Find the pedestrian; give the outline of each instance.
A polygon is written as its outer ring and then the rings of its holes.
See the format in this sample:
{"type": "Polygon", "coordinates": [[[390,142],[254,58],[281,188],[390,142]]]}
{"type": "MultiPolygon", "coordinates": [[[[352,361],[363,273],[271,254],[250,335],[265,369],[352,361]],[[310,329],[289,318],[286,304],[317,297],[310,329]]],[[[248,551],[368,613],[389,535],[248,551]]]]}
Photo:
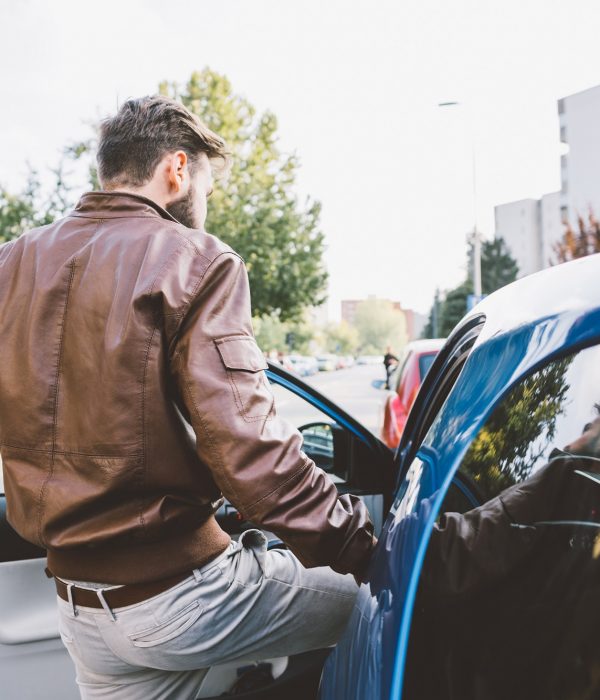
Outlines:
{"type": "Polygon", "coordinates": [[[48,567],[57,587],[61,636],[73,660],[82,698],[194,698],[210,666],[290,655],[334,644],[345,626],[374,543],[373,528],[364,504],[355,495],[338,495],[335,485],[303,452],[301,434],[277,416],[265,373],[266,361],[253,336],[248,279],[243,261],[231,248],[204,231],[208,200],[213,188],[213,170],[228,158],[225,143],[182,105],[166,97],[152,96],[126,101],[116,114],[101,123],[97,159],[101,190],[84,194],[70,215],[48,226],[34,229],[0,247],[1,342],[0,419],[8,520],[19,534],[47,550],[48,567]],[[236,543],[219,527],[215,515],[225,495],[243,518],[283,539],[289,550],[268,550],[262,530],[248,530],[236,543]]]}
{"type": "Polygon", "coordinates": [[[392,352],[391,346],[387,346],[383,361],[385,369],[385,373],[386,377],[385,382],[385,387],[388,391],[390,388],[390,376],[393,369],[398,363],[398,359],[392,352]]]}

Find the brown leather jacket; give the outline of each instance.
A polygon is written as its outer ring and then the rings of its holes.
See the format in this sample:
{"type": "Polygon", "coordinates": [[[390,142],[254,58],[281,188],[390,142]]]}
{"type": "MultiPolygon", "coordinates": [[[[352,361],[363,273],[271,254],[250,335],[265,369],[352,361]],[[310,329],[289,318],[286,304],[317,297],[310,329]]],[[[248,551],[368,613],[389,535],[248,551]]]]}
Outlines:
{"type": "Polygon", "coordinates": [[[247,276],[242,259],[216,238],[201,231],[187,229],[151,200],[123,193],[92,192],[84,195],[72,213],[54,224],[31,231],[0,247],[0,441],[9,521],[23,537],[48,549],[48,567],[58,576],[118,584],[158,579],[196,567],[224,550],[230,539],[213,518],[224,494],[248,520],[279,535],[307,566],[330,565],[339,572],[358,572],[365,565],[373,545],[372,526],[365,507],[356,496],[339,496],[333,483],[301,450],[301,435],[277,416],[265,373],[266,362],[253,337],[247,276]]]}

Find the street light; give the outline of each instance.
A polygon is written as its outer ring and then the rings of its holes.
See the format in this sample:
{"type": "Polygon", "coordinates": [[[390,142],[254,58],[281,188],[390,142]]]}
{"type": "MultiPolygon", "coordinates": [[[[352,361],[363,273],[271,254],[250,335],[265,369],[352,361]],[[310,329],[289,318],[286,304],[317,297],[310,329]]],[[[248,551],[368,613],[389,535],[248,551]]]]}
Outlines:
{"type": "MultiPolygon", "coordinates": [[[[482,237],[477,225],[477,199],[476,176],[476,156],[475,143],[473,131],[472,120],[469,121],[472,152],[472,188],[473,210],[473,231],[469,235],[467,241],[473,245],[473,282],[474,294],[477,301],[481,299],[482,295],[481,270],[481,245],[482,237]]],[[[464,106],[459,101],[450,100],[452,101],[439,102],[437,107],[446,108],[458,106],[464,106]]]]}

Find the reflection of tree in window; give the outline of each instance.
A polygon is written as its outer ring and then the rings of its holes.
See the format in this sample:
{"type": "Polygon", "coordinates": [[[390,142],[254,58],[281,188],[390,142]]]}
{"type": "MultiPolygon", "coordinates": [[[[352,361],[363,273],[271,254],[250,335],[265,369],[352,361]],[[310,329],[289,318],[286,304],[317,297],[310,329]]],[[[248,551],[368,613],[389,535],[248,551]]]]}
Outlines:
{"type": "Polygon", "coordinates": [[[537,461],[545,454],[555,435],[557,418],[564,410],[569,386],[566,381],[566,373],[573,357],[554,362],[533,374],[514,388],[495,410],[472,444],[461,466],[461,471],[472,477],[485,501],[492,498],[506,488],[529,477],[532,473],[537,461]]]}

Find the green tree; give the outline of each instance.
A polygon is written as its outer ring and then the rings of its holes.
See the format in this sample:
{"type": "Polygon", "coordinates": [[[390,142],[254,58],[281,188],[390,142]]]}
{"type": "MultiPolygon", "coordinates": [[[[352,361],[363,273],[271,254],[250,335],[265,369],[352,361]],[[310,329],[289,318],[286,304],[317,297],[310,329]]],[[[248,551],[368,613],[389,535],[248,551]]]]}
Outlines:
{"type": "Polygon", "coordinates": [[[17,194],[9,192],[6,188],[0,187],[0,242],[7,241],[18,236],[27,230],[50,223],[56,218],[64,213],[72,204],[70,194],[71,188],[67,183],[63,161],[52,172],[54,180],[49,196],[45,196],[36,170],[30,168],[24,188],[17,194]]]}
{"type": "Polygon", "coordinates": [[[481,251],[481,272],[482,290],[483,294],[490,294],[502,287],[516,280],[518,272],[518,266],[516,260],[511,256],[503,238],[496,238],[491,241],[483,241],[481,251]]]}
{"type": "MultiPolygon", "coordinates": [[[[232,155],[231,166],[221,187],[216,187],[208,208],[207,230],[234,248],[246,261],[252,290],[253,312],[256,317],[275,314],[282,321],[300,318],[304,309],[309,306],[317,306],[325,300],[327,276],[323,261],[324,237],[319,227],[321,207],[319,202],[308,199],[301,205],[295,192],[299,161],[295,155],[281,154],[277,144],[277,119],[272,112],[257,113],[254,107],[246,98],[236,94],[226,76],[206,68],[193,74],[185,85],[166,81],[159,84],[160,93],[179,100],[226,140],[232,155]]],[[[95,147],[95,138],[68,147],[68,154],[74,159],[89,158],[95,147]]],[[[97,174],[91,162],[88,174],[92,185],[97,185],[97,174]]]]}
{"type": "Polygon", "coordinates": [[[264,351],[268,353],[272,351],[306,353],[310,352],[310,345],[314,338],[315,332],[313,327],[305,319],[284,322],[276,315],[266,315],[261,317],[254,317],[253,322],[254,330],[258,345],[264,351]]]}
{"type": "Polygon", "coordinates": [[[441,337],[447,337],[463,317],[467,310],[467,306],[468,296],[474,292],[471,280],[467,280],[447,292],[441,306],[439,316],[439,332],[441,337]]]}
{"type": "Polygon", "coordinates": [[[365,354],[376,354],[383,353],[389,344],[397,354],[407,342],[406,320],[403,313],[394,307],[390,301],[378,299],[369,299],[360,303],[356,310],[355,325],[359,338],[359,351],[365,354]]]}
{"type": "Polygon", "coordinates": [[[546,451],[555,436],[557,418],[563,412],[569,386],[566,381],[566,372],[573,358],[567,358],[553,363],[535,373],[516,386],[498,406],[473,442],[463,461],[463,467],[472,477],[486,500],[501,490],[529,477],[536,462],[546,451]]]}
{"type": "Polygon", "coordinates": [[[355,354],[359,345],[359,333],[355,327],[342,320],[340,323],[328,325],[324,333],[324,341],[327,352],[345,355],[355,354]]]}
{"type": "MultiPolygon", "coordinates": [[[[503,239],[499,238],[491,241],[483,241],[481,252],[481,269],[482,291],[485,295],[490,294],[515,280],[518,272],[518,265],[509,252],[503,239]]],[[[468,300],[469,295],[473,294],[472,274],[473,270],[473,248],[470,244],[467,255],[467,267],[468,275],[464,282],[446,292],[443,301],[437,300],[438,330],[438,336],[446,337],[459,322],[467,312],[468,300]]],[[[427,338],[434,337],[434,326],[433,319],[436,300],[434,300],[422,337],[427,338]]]]}

